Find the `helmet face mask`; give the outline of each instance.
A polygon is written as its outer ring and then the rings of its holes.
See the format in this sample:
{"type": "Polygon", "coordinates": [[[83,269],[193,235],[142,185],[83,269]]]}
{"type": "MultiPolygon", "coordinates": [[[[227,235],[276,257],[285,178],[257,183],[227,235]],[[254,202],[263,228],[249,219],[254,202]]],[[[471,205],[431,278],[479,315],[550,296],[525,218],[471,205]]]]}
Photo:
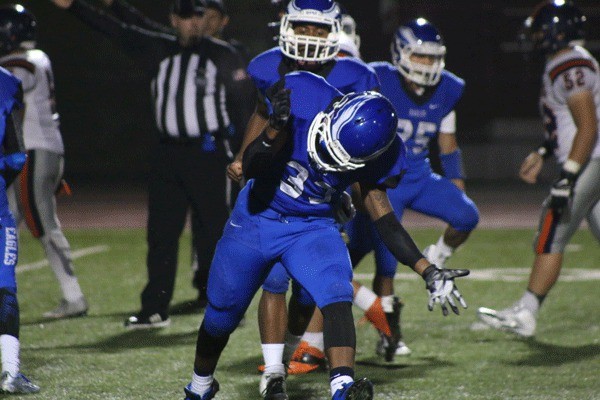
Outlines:
{"type": "Polygon", "coordinates": [[[353,170],[363,167],[367,161],[372,160],[378,157],[389,148],[396,136],[397,120],[395,110],[389,101],[379,93],[374,92],[349,93],[334,103],[325,111],[321,112],[314,118],[309,130],[307,142],[309,156],[318,169],[325,171],[335,171],[340,172],[353,170]]]}
{"type": "Polygon", "coordinates": [[[583,45],[584,41],[584,25],[586,18],[582,13],[571,1],[559,0],[546,0],[539,4],[531,15],[524,21],[524,33],[522,36],[532,44],[532,48],[546,54],[550,54],[558,51],[564,48],[577,45],[583,45]]]}
{"type": "Polygon", "coordinates": [[[287,13],[281,18],[279,38],[279,47],[286,56],[297,61],[324,62],[331,60],[336,56],[339,50],[339,34],[341,30],[339,16],[339,8],[336,3],[330,0],[292,0],[288,6],[287,13]],[[298,27],[309,27],[311,26],[317,29],[324,28],[328,31],[326,35],[318,36],[309,33],[310,29],[298,32],[298,27]]]}
{"type": "Polygon", "coordinates": [[[443,43],[443,40],[437,29],[425,19],[419,18],[399,27],[396,31],[391,46],[392,61],[402,75],[408,80],[422,86],[433,86],[437,84],[441,78],[441,74],[445,66],[445,60],[446,48],[443,43]],[[423,62],[423,58],[430,60],[429,62],[423,62]]]}
{"type": "Polygon", "coordinates": [[[34,15],[22,6],[18,4],[12,4],[0,7],[0,55],[4,55],[10,53],[15,50],[20,48],[26,50],[35,48],[36,44],[36,37],[37,23],[34,15]]]}

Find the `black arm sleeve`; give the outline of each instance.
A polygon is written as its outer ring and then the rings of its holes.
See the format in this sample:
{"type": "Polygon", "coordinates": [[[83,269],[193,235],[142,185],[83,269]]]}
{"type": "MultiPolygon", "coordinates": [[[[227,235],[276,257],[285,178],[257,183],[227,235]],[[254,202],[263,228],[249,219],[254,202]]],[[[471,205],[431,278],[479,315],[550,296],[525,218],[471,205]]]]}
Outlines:
{"type": "Polygon", "coordinates": [[[172,35],[176,35],[175,31],[171,28],[158,22],[153,20],[145,15],[136,8],[122,0],[114,0],[109,9],[120,21],[130,25],[136,25],[142,28],[158,32],[163,32],[172,35]]]}
{"type": "Polygon", "coordinates": [[[254,141],[250,143],[244,151],[242,165],[244,177],[247,179],[255,178],[264,174],[268,174],[272,166],[275,153],[273,148],[274,140],[270,140],[263,131],[254,141]]]}
{"type": "MultiPolygon", "coordinates": [[[[120,21],[105,11],[92,6],[80,0],[75,0],[68,10],[79,19],[94,29],[104,34],[113,39],[119,40],[124,47],[128,50],[136,50],[136,53],[142,54],[149,52],[153,54],[157,54],[157,47],[177,45],[177,36],[160,31],[156,31],[120,21]]],[[[149,67],[154,68],[159,60],[153,60],[148,62],[149,67]]],[[[163,53],[160,58],[164,57],[163,53]]]]}
{"type": "Polygon", "coordinates": [[[414,269],[415,265],[419,259],[423,258],[422,254],[407,231],[402,226],[393,211],[376,220],[374,223],[385,245],[399,262],[414,269]]]}

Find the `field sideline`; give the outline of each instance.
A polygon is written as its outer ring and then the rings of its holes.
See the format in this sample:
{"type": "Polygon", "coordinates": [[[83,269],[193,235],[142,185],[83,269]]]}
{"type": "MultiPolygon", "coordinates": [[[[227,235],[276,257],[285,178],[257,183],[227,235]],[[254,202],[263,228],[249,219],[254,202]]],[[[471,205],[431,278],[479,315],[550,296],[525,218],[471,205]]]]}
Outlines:
{"type": "MultiPolygon", "coordinates": [[[[600,247],[587,229],[578,232],[566,254],[565,275],[580,278],[560,281],[545,303],[539,322],[538,336],[535,340],[523,341],[495,331],[471,331],[470,326],[476,319],[473,311],[480,305],[506,307],[520,295],[524,287],[523,279],[532,259],[531,249],[532,229],[484,228],[474,232],[467,246],[456,253],[449,265],[472,268],[475,277],[488,275],[488,279],[463,279],[458,286],[471,307],[459,316],[442,317],[440,312],[427,312],[424,283],[413,278],[405,267],[400,267],[396,288],[406,303],[402,325],[406,341],[413,351],[411,357],[399,358],[392,364],[385,364],[373,354],[377,336],[368,325],[358,325],[357,376],[368,376],[375,383],[377,399],[600,399],[600,315],[597,310],[600,247]],[[504,268],[511,268],[508,280],[496,279],[504,268]]],[[[181,241],[180,264],[171,327],[156,332],[132,332],[122,329],[123,320],[139,307],[139,293],[145,282],[145,229],[70,229],[66,231],[76,257],[77,274],[90,303],[90,314],[87,318],[50,322],[41,319],[41,313],[55,306],[59,292],[50,268],[44,266],[41,246],[24,231],[21,236],[19,284],[22,324],[22,371],[43,388],[40,394],[24,397],[32,399],[183,399],[182,388],[190,379],[197,328],[202,316],[187,307],[194,294],[190,284],[189,255],[189,232],[181,241]]],[[[259,399],[257,365],[261,362],[255,299],[247,315],[247,324],[233,334],[216,375],[223,387],[216,400],[259,399]]],[[[288,390],[292,400],[328,399],[327,374],[316,373],[289,379],[288,390]]],[[[439,228],[410,228],[420,248],[438,238],[439,228]]],[[[372,258],[367,258],[356,271],[366,285],[372,270],[372,258]]],[[[362,316],[355,311],[356,322],[362,316]]]]}

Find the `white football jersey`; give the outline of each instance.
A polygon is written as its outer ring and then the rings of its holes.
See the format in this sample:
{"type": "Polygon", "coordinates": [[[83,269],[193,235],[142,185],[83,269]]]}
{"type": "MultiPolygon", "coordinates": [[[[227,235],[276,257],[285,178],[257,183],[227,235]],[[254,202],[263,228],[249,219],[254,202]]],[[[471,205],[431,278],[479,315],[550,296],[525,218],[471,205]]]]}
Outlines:
{"type": "Polygon", "coordinates": [[[35,49],[5,56],[0,58],[0,65],[11,71],[15,76],[21,80],[24,94],[25,114],[23,127],[24,135],[24,142],[26,150],[37,149],[42,149],[61,154],[64,154],[64,147],[59,127],[59,116],[56,110],[56,106],[54,90],[54,81],[51,63],[48,57],[43,51],[35,49]]]}
{"type": "Polygon", "coordinates": [[[591,91],[596,107],[596,113],[599,123],[598,139],[591,154],[591,158],[600,158],[600,71],[599,64],[586,49],[577,46],[569,51],[561,54],[547,62],[544,73],[542,91],[540,101],[540,112],[543,119],[547,137],[556,140],[558,146],[554,152],[559,163],[565,162],[570,152],[577,129],[569,109],[567,102],[570,96],[583,91],[591,91]]]}

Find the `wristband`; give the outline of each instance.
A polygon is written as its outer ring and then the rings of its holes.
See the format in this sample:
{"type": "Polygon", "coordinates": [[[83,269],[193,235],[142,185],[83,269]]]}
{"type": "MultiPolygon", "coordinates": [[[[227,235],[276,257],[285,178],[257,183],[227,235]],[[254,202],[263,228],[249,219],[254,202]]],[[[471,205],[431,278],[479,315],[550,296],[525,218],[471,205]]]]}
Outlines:
{"type": "Polygon", "coordinates": [[[456,151],[446,154],[440,154],[440,160],[442,168],[444,172],[445,177],[449,179],[465,179],[465,176],[462,163],[462,154],[459,148],[455,150],[456,151]]]}

